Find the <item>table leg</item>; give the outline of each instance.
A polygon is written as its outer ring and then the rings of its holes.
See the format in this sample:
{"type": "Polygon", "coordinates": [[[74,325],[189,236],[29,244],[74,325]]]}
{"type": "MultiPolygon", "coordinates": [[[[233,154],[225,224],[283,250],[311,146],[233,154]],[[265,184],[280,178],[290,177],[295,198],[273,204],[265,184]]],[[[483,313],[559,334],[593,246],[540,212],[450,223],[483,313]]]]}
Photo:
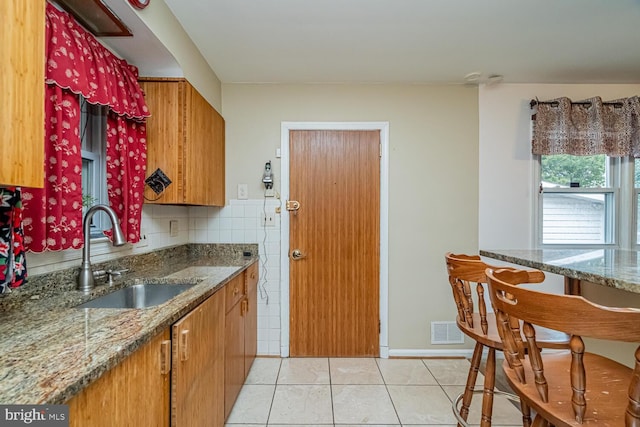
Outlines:
{"type": "Polygon", "coordinates": [[[567,295],[581,295],[581,281],[578,279],[567,277],[565,275],[564,280],[564,293],[567,295]]]}

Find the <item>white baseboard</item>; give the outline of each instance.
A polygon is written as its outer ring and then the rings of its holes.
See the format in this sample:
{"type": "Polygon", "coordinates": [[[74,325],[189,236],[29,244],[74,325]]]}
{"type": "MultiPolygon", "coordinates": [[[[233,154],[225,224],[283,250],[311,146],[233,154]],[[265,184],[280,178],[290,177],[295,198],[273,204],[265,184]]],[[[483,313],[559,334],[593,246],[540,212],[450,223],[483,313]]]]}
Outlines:
{"type": "Polygon", "coordinates": [[[389,357],[405,357],[409,358],[426,357],[461,357],[470,358],[473,353],[472,349],[398,349],[389,349],[389,357]]]}

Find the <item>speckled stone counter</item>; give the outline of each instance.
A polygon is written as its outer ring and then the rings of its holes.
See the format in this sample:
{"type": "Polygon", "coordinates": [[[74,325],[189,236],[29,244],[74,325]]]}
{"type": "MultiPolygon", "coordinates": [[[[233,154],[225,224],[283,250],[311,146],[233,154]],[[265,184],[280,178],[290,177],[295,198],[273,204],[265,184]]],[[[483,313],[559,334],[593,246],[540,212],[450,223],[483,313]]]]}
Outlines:
{"type": "Polygon", "coordinates": [[[537,250],[480,250],[480,255],[499,260],[528,267],[535,268],[570,278],[636,293],[640,293],[640,252],[614,249],[539,249],[537,250]]]}
{"type": "Polygon", "coordinates": [[[29,283],[0,299],[0,404],[15,404],[63,403],[198,305],[257,259],[257,245],[197,245],[191,244],[161,250],[151,253],[121,258],[108,263],[95,265],[93,269],[130,269],[112,288],[101,284],[89,295],[75,290],[77,268],[31,278],[29,283]],[[144,309],[83,309],[73,308],[78,304],[123,287],[140,283],[197,283],[193,287],[164,304],[144,309]]]}

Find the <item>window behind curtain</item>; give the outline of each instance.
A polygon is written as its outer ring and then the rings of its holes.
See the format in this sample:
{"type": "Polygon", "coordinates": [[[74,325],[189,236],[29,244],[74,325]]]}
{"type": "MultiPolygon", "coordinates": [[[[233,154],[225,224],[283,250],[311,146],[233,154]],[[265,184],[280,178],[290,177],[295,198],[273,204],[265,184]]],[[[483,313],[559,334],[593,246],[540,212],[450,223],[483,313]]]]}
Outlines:
{"type": "MultiPolygon", "coordinates": [[[[82,155],[82,178],[83,214],[90,207],[96,204],[108,204],[106,172],[106,129],[107,107],[91,104],[81,97],[80,106],[81,111],[80,126],[80,131],[82,155]]],[[[94,215],[92,219],[91,232],[91,238],[104,237],[103,231],[111,226],[103,215],[94,215]]]]}

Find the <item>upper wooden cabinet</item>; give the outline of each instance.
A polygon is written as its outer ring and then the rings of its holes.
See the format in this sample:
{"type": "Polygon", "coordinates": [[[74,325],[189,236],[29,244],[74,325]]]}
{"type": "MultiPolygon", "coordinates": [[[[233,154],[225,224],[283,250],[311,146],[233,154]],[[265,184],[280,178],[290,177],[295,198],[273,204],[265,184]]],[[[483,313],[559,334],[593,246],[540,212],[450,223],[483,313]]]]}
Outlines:
{"type": "Polygon", "coordinates": [[[222,117],[197,91],[186,79],[156,78],[140,78],[140,84],[145,93],[145,99],[152,115],[147,121],[147,177],[159,168],[167,175],[172,182],[161,195],[157,195],[148,186],[145,190],[145,203],[225,206],[225,123],[222,117]]]}
{"type": "Polygon", "coordinates": [[[1,0],[0,5],[0,47],[0,103],[2,110],[0,117],[0,186],[10,185],[42,188],[44,184],[44,100],[45,56],[45,0],[1,0]]]}

